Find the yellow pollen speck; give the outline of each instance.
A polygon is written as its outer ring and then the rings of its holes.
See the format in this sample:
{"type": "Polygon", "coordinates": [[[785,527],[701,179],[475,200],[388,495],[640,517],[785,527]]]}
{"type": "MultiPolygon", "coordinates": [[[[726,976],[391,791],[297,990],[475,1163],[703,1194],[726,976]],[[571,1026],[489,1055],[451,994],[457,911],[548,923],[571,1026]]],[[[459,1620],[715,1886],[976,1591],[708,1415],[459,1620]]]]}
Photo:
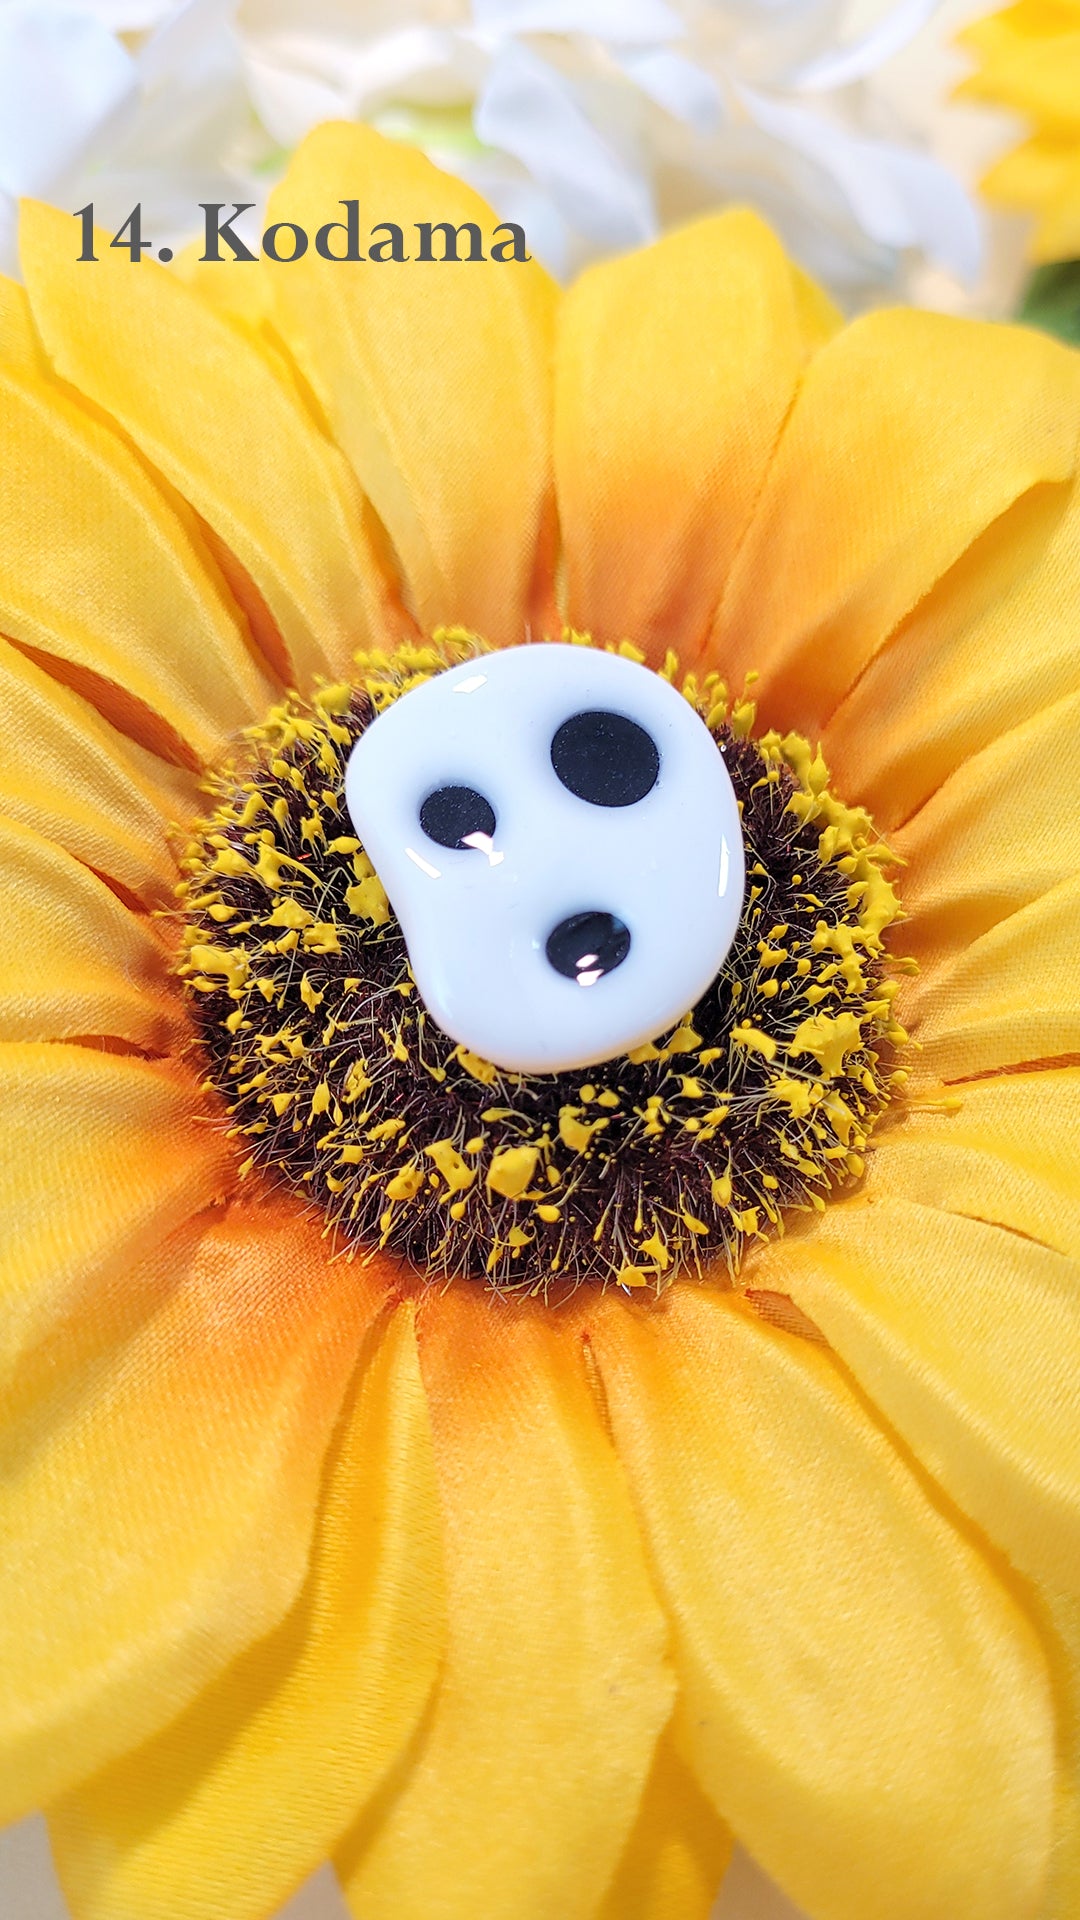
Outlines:
{"type": "Polygon", "coordinates": [[[602,1120],[589,1123],[580,1121],[573,1106],[565,1105],[559,1111],[559,1132],[562,1143],[573,1151],[582,1153],[587,1151],[594,1135],[608,1123],[602,1120]]]}
{"type": "Polygon", "coordinates": [[[325,686],[317,690],[313,697],[313,705],[326,714],[340,715],[348,710],[353,691],[347,683],[342,682],[325,686]]]}
{"type": "Polygon", "coordinates": [[[645,1064],[661,1057],[660,1050],[651,1042],[646,1042],[640,1046],[630,1050],[627,1055],[628,1060],[634,1064],[645,1064]]]}
{"type": "Polygon", "coordinates": [[[748,1050],[758,1053],[771,1062],[777,1051],[777,1042],[769,1035],[754,1027],[749,1022],[743,1022],[732,1028],[732,1040],[748,1050]]]}
{"type": "Polygon", "coordinates": [[[639,1247],[639,1251],[654,1261],[661,1271],[665,1270],[671,1261],[667,1246],[656,1231],[650,1238],[641,1242],[639,1247]]]}
{"type": "Polygon", "coordinates": [[[532,1182],[539,1156],[536,1148],[525,1146],[508,1148],[496,1153],[493,1157],[486,1176],[486,1183],[490,1189],[506,1198],[517,1199],[532,1182]]]}
{"type": "Polygon", "coordinates": [[[378,926],[386,924],[390,917],[389,902],[381,882],[374,874],[350,886],[346,891],[346,905],[349,912],[378,926]]]}
{"type": "Polygon", "coordinates": [[[469,1075],[481,1085],[492,1085],[498,1078],[498,1070],[494,1065],[460,1044],[454,1051],[454,1057],[469,1075]]]}
{"type": "Polygon", "coordinates": [[[312,924],[315,915],[292,898],[285,898],[277,903],[267,918],[266,924],[285,928],[302,929],[312,924]]]}
{"type": "Polygon", "coordinates": [[[396,1201],[404,1201],[413,1198],[423,1185],[424,1177],[423,1171],[415,1167],[402,1168],[387,1184],[385,1190],[387,1198],[396,1201]]]}
{"type": "Polygon", "coordinates": [[[665,1044],[662,1050],[663,1055],[670,1057],[684,1053],[694,1052],[701,1044],[701,1037],[690,1024],[684,1024],[677,1029],[665,1044]]]}
{"type": "Polygon", "coordinates": [[[813,1103],[811,1088],[807,1082],[781,1075],[771,1083],[769,1091],[772,1097],[785,1106],[795,1118],[802,1118],[809,1112],[813,1103]]]}
{"type": "Polygon", "coordinates": [[[816,1057],[823,1071],[830,1076],[836,1076],[842,1072],[847,1054],[858,1049],[862,1043],[861,1024],[852,1012],[843,1012],[836,1016],[816,1015],[804,1020],[797,1030],[788,1050],[792,1058],[804,1053],[809,1053],[816,1057]]]}
{"type": "Polygon", "coordinates": [[[450,1191],[455,1192],[463,1191],[473,1184],[475,1177],[475,1170],[467,1166],[450,1139],[444,1139],[424,1148],[425,1153],[434,1163],[450,1191]]]}

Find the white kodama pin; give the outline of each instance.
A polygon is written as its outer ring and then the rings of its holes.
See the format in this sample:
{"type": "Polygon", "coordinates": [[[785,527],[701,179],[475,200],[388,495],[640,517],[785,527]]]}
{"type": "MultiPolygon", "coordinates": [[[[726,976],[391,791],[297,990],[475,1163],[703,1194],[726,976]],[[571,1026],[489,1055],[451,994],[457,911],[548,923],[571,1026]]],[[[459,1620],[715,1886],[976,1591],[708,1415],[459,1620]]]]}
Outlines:
{"type": "Polygon", "coordinates": [[[689,1010],[716,977],[734,937],[744,896],[744,856],[737,800],[721,752],[699,715],[669,683],[633,661],[586,646],[537,643],[488,654],[445,671],[399,698],[369,725],[351,752],[345,783],[348,812],[401,924],[418,990],[433,1020],[452,1038],[505,1070],[551,1074],[604,1061],[658,1036],[689,1010]]]}

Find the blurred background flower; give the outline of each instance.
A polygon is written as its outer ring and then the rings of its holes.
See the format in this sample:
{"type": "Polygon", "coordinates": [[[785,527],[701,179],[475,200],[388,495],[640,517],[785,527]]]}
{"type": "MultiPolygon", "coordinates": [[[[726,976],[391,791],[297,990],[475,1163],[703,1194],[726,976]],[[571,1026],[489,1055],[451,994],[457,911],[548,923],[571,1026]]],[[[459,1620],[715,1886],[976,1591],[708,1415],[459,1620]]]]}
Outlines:
{"type": "Polygon", "coordinates": [[[993,166],[984,183],[987,194],[1002,205],[1034,212],[1037,217],[1031,241],[1031,255],[1038,262],[1053,262],[1080,256],[1080,0],[1023,0],[972,24],[964,31],[963,42],[978,64],[961,89],[961,96],[1011,108],[1021,117],[1026,137],[993,166]]]}
{"type": "Polygon", "coordinates": [[[988,198],[999,206],[1033,214],[1028,251],[1037,267],[1025,294],[1020,315],[1080,344],[1080,0],[1021,0],[1016,4],[971,24],[961,38],[977,65],[959,90],[961,97],[1013,109],[1018,141],[993,165],[982,183],[988,198]]]}
{"type": "Polygon", "coordinates": [[[947,119],[977,126],[978,115],[943,103],[968,63],[947,49],[958,10],[947,0],[687,0],[333,0],[0,0],[0,265],[14,265],[13,200],[26,192],[74,209],[93,199],[100,222],[117,227],[140,200],[146,233],[174,245],[196,229],[200,199],[261,198],[307,129],[326,117],[360,118],[418,145],[524,225],[535,252],[564,280],[589,259],[643,242],[674,221],[737,199],[761,210],[801,262],[849,308],[911,291],[935,304],[993,312],[1008,300],[986,280],[980,218],[970,192],[978,167],[937,152],[947,119]]]}

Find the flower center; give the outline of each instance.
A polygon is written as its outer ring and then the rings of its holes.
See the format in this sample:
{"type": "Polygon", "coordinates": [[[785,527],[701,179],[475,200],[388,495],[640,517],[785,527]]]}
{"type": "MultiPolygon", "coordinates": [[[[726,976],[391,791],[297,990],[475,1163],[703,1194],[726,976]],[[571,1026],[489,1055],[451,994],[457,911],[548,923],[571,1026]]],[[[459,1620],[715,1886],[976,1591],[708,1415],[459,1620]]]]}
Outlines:
{"type": "MultiPolygon", "coordinates": [[[[892,1064],[904,1031],[895,1023],[883,936],[900,909],[886,870],[892,858],[866,815],[830,793],[826,766],[800,735],[754,734],[755,705],[731,698],[717,675],[684,677],[680,690],[713,732],[739,801],[748,886],[739,930],[718,978],[672,1032],[586,1072],[528,1075],[499,1070],[441,1033],[418,999],[401,930],[345,811],[344,778],[351,746],[377,713],[426,678],[483,650],[473,635],[439,633],[432,646],[359,656],[356,685],[322,686],[308,703],[290,695],[245,736],[235,762],[211,779],[212,810],[197,824],[183,861],[184,977],[213,1082],[251,1151],[241,1170],[265,1169],[321,1208],[343,1249],[394,1249],[431,1276],[484,1275],[497,1286],[536,1290],[593,1280],[659,1289],[681,1268],[699,1269],[719,1256],[734,1274],[749,1240],[782,1230],[787,1211],[823,1208],[830,1190],[861,1175],[868,1132],[904,1072],[892,1064]]],[[[669,655],[663,677],[677,680],[677,662],[669,655]]]]}

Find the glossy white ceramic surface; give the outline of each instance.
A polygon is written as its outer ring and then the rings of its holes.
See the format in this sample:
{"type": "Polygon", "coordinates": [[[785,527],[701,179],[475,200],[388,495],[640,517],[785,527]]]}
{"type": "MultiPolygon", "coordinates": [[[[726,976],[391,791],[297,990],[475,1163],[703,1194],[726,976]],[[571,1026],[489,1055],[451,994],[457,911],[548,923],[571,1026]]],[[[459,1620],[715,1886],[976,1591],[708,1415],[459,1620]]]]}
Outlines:
{"type": "Polygon", "coordinates": [[[400,698],[369,726],[353,748],[345,782],[349,814],[402,926],[417,987],[433,1019],[450,1037],[503,1068],[541,1074],[602,1062],[662,1033],[688,1011],[714,979],[734,938],[744,893],[744,859],[737,803],[721,752],[700,717],[671,685],[633,661],[589,647],[538,643],[498,652],[450,669],[400,698]],[[552,740],[572,716],[599,711],[632,720],[652,737],[660,759],[655,785],[632,804],[594,804],[567,790],[552,764],[552,740]],[[564,919],[582,913],[610,913],[630,932],[627,956],[608,973],[582,965],[579,978],[558,973],[546,955],[549,938],[564,919]],[[438,845],[420,826],[420,810],[435,791],[457,785],[484,797],[495,814],[495,831],[465,846],[438,845]]]}

